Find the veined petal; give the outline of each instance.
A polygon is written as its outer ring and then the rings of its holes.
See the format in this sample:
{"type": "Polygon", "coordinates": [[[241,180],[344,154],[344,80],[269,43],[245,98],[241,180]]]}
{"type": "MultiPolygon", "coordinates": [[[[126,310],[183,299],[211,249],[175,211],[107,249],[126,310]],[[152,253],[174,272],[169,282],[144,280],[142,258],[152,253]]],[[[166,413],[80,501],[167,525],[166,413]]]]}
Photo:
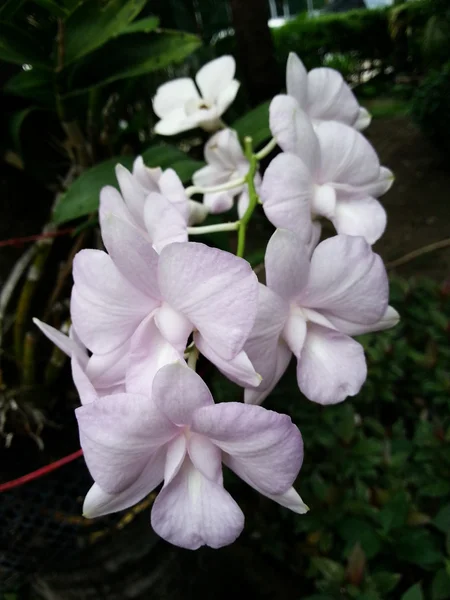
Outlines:
{"type": "Polygon", "coordinates": [[[189,200],[187,196],[183,185],[177,173],[172,169],[168,167],[161,175],[159,179],[158,184],[161,194],[170,201],[171,204],[177,209],[187,223],[189,214],[189,200]]]}
{"type": "Polygon", "coordinates": [[[140,183],[138,179],[133,175],[122,164],[117,164],[115,170],[116,177],[120,188],[121,194],[113,187],[107,186],[101,190],[100,199],[100,211],[103,205],[108,201],[108,209],[124,219],[127,219],[126,212],[124,215],[124,205],[137,226],[143,227],[143,210],[146,196],[148,192],[140,183]],[[118,202],[122,199],[122,203],[118,202]]]}
{"type": "Polygon", "coordinates": [[[246,160],[236,132],[237,131],[227,128],[218,132],[211,137],[206,144],[204,152],[205,158],[208,164],[213,166],[228,174],[236,169],[239,162],[246,160]]]}
{"type": "Polygon", "coordinates": [[[370,325],[360,325],[338,318],[334,316],[330,316],[329,319],[336,329],[345,334],[353,336],[359,335],[371,332],[379,331],[391,328],[398,324],[400,317],[399,313],[392,306],[388,306],[384,314],[379,321],[370,325]]]}
{"type": "Polygon", "coordinates": [[[117,394],[110,396],[104,396],[75,410],[79,427],[81,444],[90,473],[103,490],[109,493],[118,493],[123,491],[137,480],[149,461],[152,454],[176,435],[177,429],[148,397],[134,394],[117,394]]]}
{"type": "Polygon", "coordinates": [[[159,267],[159,282],[162,295],[169,305],[186,316],[216,353],[225,359],[231,359],[241,351],[253,325],[257,308],[257,279],[247,262],[228,253],[199,243],[189,242],[166,246],[161,252],[159,267]]]}
{"type": "Polygon", "coordinates": [[[191,426],[192,431],[204,435],[231,457],[227,464],[240,475],[240,471],[246,474],[246,481],[251,482],[267,493],[280,494],[288,490],[299,472],[303,458],[303,445],[300,432],[287,415],[282,415],[258,406],[233,402],[226,402],[198,409],[194,414],[191,426]]]}
{"type": "Polygon", "coordinates": [[[86,366],[86,374],[97,389],[101,390],[101,395],[107,395],[117,388],[117,386],[124,385],[125,381],[125,374],[127,365],[130,346],[129,340],[111,352],[106,354],[92,354],[90,357],[86,366]],[[112,391],[108,392],[109,388],[112,391]]]}
{"type": "Polygon", "coordinates": [[[154,316],[156,325],[163,336],[177,351],[183,354],[186,347],[188,338],[193,329],[192,323],[182,314],[176,311],[166,303],[163,303],[155,312],[154,316]]]}
{"type": "Polygon", "coordinates": [[[300,357],[304,344],[307,332],[306,320],[304,316],[301,312],[291,308],[290,313],[283,330],[283,338],[286,343],[294,355],[298,358],[300,357]]]}
{"type": "Polygon", "coordinates": [[[267,246],[265,257],[265,263],[267,286],[278,294],[287,301],[294,300],[304,289],[308,282],[310,265],[308,252],[307,248],[299,236],[292,232],[285,229],[278,229],[271,237],[267,246]]]}
{"type": "Polygon", "coordinates": [[[200,96],[192,79],[188,78],[179,78],[168,82],[158,87],[157,92],[153,100],[153,109],[157,116],[162,119],[169,116],[174,111],[183,107],[186,102],[192,99],[200,100],[200,96]]]}
{"type": "Polygon", "coordinates": [[[344,235],[338,235],[321,242],[316,248],[312,257],[308,284],[300,294],[298,300],[301,306],[319,310],[329,319],[331,315],[362,325],[372,324],[378,321],[384,313],[388,304],[388,280],[382,259],[374,253],[364,238],[344,235]]]}
{"type": "Polygon", "coordinates": [[[158,191],[159,187],[158,182],[162,174],[162,170],[160,167],[152,168],[146,166],[143,160],[143,156],[138,156],[135,160],[133,164],[132,174],[138,181],[144,189],[148,192],[154,191],[158,191]]]}
{"type": "Polygon", "coordinates": [[[63,352],[70,357],[76,357],[82,366],[85,367],[88,361],[88,355],[86,350],[77,340],[72,338],[60,331],[36,318],[32,318],[34,323],[48,339],[52,342],[63,352]]]}
{"type": "Polygon", "coordinates": [[[297,379],[301,391],[311,401],[326,405],[341,402],[349,396],[354,396],[359,392],[367,376],[367,370],[363,347],[351,338],[334,330],[331,330],[309,322],[308,331],[302,353],[297,365],[297,379]]]}
{"type": "Polygon", "coordinates": [[[187,241],[187,220],[167,198],[158,193],[150,193],[146,201],[144,212],[145,225],[156,252],[160,253],[165,246],[174,242],[182,242],[187,241]]]}
{"type": "Polygon", "coordinates": [[[275,387],[285,372],[289,365],[292,355],[291,351],[281,338],[276,345],[263,347],[259,350],[257,358],[253,358],[254,362],[258,367],[263,378],[261,384],[256,388],[246,388],[244,392],[244,402],[247,404],[261,404],[272,391],[275,387]]]}
{"type": "Polygon", "coordinates": [[[194,342],[199,351],[212,363],[217,367],[219,371],[232,381],[241,386],[258,386],[261,381],[261,377],[255,370],[246,352],[242,351],[237,354],[233,359],[226,360],[221,357],[205,342],[200,334],[194,333],[194,342]]]}
{"type": "Polygon", "coordinates": [[[151,395],[152,386],[155,375],[163,366],[179,361],[183,361],[183,354],[177,351],[161,334],[155,323],[152,314],[140,324],[130,341],[130,346],[126,376],[126,390],[131,393],[135,393],[147,395],[151,395]]]}
{"type": "Polygon", "coordinates": [[[314,193],[314,188],[312,175],[308,168],[299,157],[289,153],[282,153],[274,158],[266,169],[260,191],[260,195],[264,211],[270,222],[278,228],[288,229],[298,234],[305,243],[311,238],[312,232],[311,210],[314,193]]]}
{"type": "Polygon", "coordinates": [[[116,349],[129,339],[144,317],[153,310],[154,300],[145,295],[126,280],[117,269],[110,256],[99,250],[82,250],[76,255],[73,265],[73,273],[75,284],[73,288],[71,300],[71,314],[74,326],[83,344],[95,353],[104,354],[116,349]]]}
{"type": "Polygon", "coordinates": [[[220,214],[229,210],[233,207],[234,190],[228,190],[223,192],[209,193],[205,194],[203,198],[203,202],[205,206],[210,214],[220,214]]]}
{"type": "Polygon", "coordinates": [[[306,109],[307,105],[308,91],[308,82],[306,69],[302,61],[294,52],[290,52],[288,57],[286,69],[286,82],[287,94],[293,97],[297,101],[301,108],[306,109]]]}
{"type": "Polygon", "coordinates": [[[181,547],[194,550],[204,545],[217,548],[230,544],[238,537],[244,527],[244,515],[236,503],[220,484],[214,482],[204,476],[193,465],[191,461],[187,459],[173,481],[162,489],[154,504],[151,515],[152,526],[156,533],[169,542],[181,547]]]}
{"type": "Polygon", "coordinates": [[[196,171],[193,175],[192,179],[195,186],[206,187],[221,185],[229,181],[231,170],[227,170],[220,164],[216,164],[213,162],[196,171]]]}
{"type": "Polygon", "coordinates": [[[208,101],[213,102],[219,97],[220,93],[227,89],[233,80],[235,72],[235,59],[231,56],[225,55],[206,63],[197,73],[195,79],[203,98],[208,101]]]}
{"type": "Polygon", "coordinates": [[[308,116],[300,107],[295,99],[286,95],[278,95],[272,100],[269,110],[270,129],[278,144],[284,152],[289,152],[294,154],[301,158],[303,162],[311,172],[315,173],[320,164],[320,150],[319,143],[312,124],[308,116]]]}
{"type": "Polygon", "coordinates": [[[163,367],[157,373],[153,382],[152,397],[158,407],[167,417],[173,423],[180,425],[190,425],[194,414],[196,410],[202,407],[208,406],[214,403],[213,399],[209,390],[202,378],[194,371],[184,364],[178,362],[163,367]]]}
{"type": "Polygon", "coordinates": [[[139,502],[155,489],[163,480],[165,455],[165,450],[161,449],[151,456],[139,477],[129,486],[121,492],[114,494],[106,493],[96,482],[91,488],[85,498],[83,506],[83,516],[87,518],[93,518],[117,512],[123,510],[132,506],[139,502]]]}
{"type": "Polygon", "coordinates": [[[387,221],[387,216],[385,210],[377,199],[370,197],[357,199],[338,201],[332,221],[338,233],[364,237],[369,244],[374,244],[381,237],[385,230],[387,221]]]}
{"type": "Polygon", "coordinates": [[[359,113],[359,104],[350,88],[339,72],[333,69],[321,67],[311,70],[308,74],[308,107],[307,112],[312,119],[331,121],[338,121],[346,124],[352,127],[359,113]]]}
{"type": "Polygon", "coordinates": [[[191,433],[188,443],[188,448],[189,456],[195,468],[205,477],[221,485],[223,484],[222,467],[222,453],[220,449],[210,441],[207,437],[193,433],[191,433]]]}
{"type": "Polygon", "coordinates": [[[166,457],[164,473],[164,484],[166,486],[172,481],[179,471],[183,464],[187,453],[187,440],[181,428],[178,428],[179,432],[177,436],[171,441],[167,445],[166,457]]]}
{"type": "Polygon", "coordinates": [[[79,395],[81,404],[84,405],[95,401],[99,395],[86,374],[85,370],[76,357],[72,357],[71,364],[72,377],[76,388],[79,395]]]}

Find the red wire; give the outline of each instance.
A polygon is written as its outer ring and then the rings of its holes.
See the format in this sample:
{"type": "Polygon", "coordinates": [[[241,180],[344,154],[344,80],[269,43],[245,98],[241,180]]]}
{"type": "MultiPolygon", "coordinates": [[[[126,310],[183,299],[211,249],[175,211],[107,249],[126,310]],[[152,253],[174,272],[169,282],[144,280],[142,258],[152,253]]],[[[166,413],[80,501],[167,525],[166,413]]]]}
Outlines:
{"type": "Polygon", "coordinates": [[[5,482],[0,484],[0,493],[20,486],[45,475],[84,455],[81,449],[56,461],[34,471],[16,479],[5,482]]]}
{"type": "Polygon", "coordinates": [[[0,241],[0,247],[9,246],[19,246],[25,243],[39,240],[48,238],[52,238],[72,233],[74,230],[74,228],[67,228],[61,230],[28,236],[24,237],[14,238],[3,240],[0,241]]]}

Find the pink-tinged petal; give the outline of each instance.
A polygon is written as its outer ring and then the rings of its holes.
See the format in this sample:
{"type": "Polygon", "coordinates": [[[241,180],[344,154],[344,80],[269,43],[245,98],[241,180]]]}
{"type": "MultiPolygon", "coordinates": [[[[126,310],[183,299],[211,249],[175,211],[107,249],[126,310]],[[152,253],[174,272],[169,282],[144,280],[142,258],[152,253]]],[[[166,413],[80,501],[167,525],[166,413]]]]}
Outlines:
{"type": "Polygon", "coordinates": [[[158,89],[153,101],[153,109],[157,116],[162,119],[170,115],[175,110],[183,107],[186,102],[192,99],[199,100],[200,96],[192,79],[188,78],[179,78],[161,85],[158,89]]]}
{"type": "Polygon", "coordinates": [[[146,466],[152,454],[174,437],[178,430],[148,397],[134,394],[117,394],[110,396],[105,396],[76,409],[81,444],[90,473],[103,490],[109,493],[119,493],[135,482],[146,466]]]}
{"type": "Polygon", "coordinates": [[[163,303],[160,308],[157,309],[154,316],[156,325],[163,336],[167,341],[175,347],[178,352],[183,353],[186,347],[188,338],[192,331],[193,327],[189,320],[182,314],[174,310],[172,307],[165,303],[163,303]]]}
{"type": "Polygon", "coordinates": [[[70,357],[76,357],[76,358],[84,368],[88,361],[88,357],[86,349],[74,339],[51,326],[43,322],[36,318],[32,318],[34,323],[48,339],[52,342],[63,352],[70,357]]]}
{"type": "Polygon", "coordinates": [[[359,392],[367,376],[367,370],[363,347],[351,338],[338,332],[310,323],[302,353],[297,365],[297,377],[300,390],[310,400],[324,405],[338,403],[344,400],[349,396],[354,396],[359,392]]]}
{"type": "Polygon", "coordinates": [[[203,203],[192,200],[189,200],[189,209],[188,226],[191,226],[202,223],[206,218],[208,216],[209,212],[207,208],[203,203]]]}
{"type": "Polygon", "coordinates": [[[236,503],[222,485],[218,484],[203,476],[192,464],[190,460],[185,460],[182,467],[172,482],[161,490],[153,506],[151,516],[152,527],[159,536],[171,543],[184,548],[194,550],[204,545],[217,548],[230,544],[238,537],[244,527],[244,515],[236,503]]]}
{"type": "Polygon", "coordinates": [[[197,73],[195,79],[203,98],[210,101],[214,101],[219,95],[223,91],[230,85],[234,77],[236,67],[234,57],[226,55],[208,62],[197,73]]]}
{"type": "Polygon", "coordinates": [[[191,433],[188,444],[188,448],[189,456],[195,468],[205,477],[221,485],[223,484],[222,467],[222,451],[207,438],[203,436],[191,433]]]}
{"type": "Polygon", "coordinates": [[[294,154],[301,158],[303,162],[311,172],[315,172],[319,165],[320,157],[320,150],[319,143],[312,124],[308,116],[300,107],[296,100],[289,96],[283,95],[279,95],[272,100],[269,110],[270,129],[278,144],[284,152],[289,152],[294,154]]]}
{"type": "Polygon", "coordinates": [[[222,115],[229,107],[233,102],[237,95],[240,87],[240,82],[234,79],[230,83],[225,89],[220,92],[216,100],[216,104],[218,111],[219,115],[222,115]]]}
{"type": "Polygon", "coordinates": [[[114,494],[106,493],[96,482],[91,488],[85,498],[83,506],[83,516],[87,518],[93,518],[117,512],[133,506],[142,500],[156,488],[163,480],[164,474],[165,450],[163,449],[153,454],[149,459],[144,469],[136,481],[120,493],[114,494]]]}
{"type": "Polygon", "coordinates": [[[374,244],[381,237],[385,230],[387,221],[387,216],[385,210],[377,199],[370,197],[358,199],[338,201],[332,221],[338,233],[364,237],[369,244],[374,244]]]}
{"type": "Polygon", "coordinates": [[[166,457],[164,473],[164,482],[166,486],[172,481],[179,471],[183,464],[187,453],[187,441],[183,431],[180,427],[179,432],[177,436],[170,442],[167,445],[166,457]]]}
{"type": "Polygon", "coordinates": [[[129,282],[149,298],[153,307],[159,304],[155,301],[160,297],[156,278],[158,259],[158,255],[153,248],[150,240],[144,230],[137,227],[128,220],[122,218],[115,210],[115,206],[106,199],[102,203],[99,212],[103,242],[116,267],[129,282]]]}
{"type": "Polygon", "coordinates": [[[297,55],[296,53],[290,52],[288,58],[286,69],[286,82],[287,94],[295,99],[299,104],[301,108],[305,109],[307,105],[308,91],[308,82],[306,69],[303,63],[297,55]]]}
{"type": "Polygon", "coordinates": [[[246,261],[231,254],[199,243],[189,242],[166,246],[161,252],[159,267],[159,283],[162,294],[167,303],[187,317],[217,354],[226,359],[234,358],[242,349],[254,322],[257,306],[257,278],[246,261]]]}
{"type": "Polygon", "coordinates": [[[374,149],[365,137],[354,129],[341,123],[331,121],[320,123],[316,128],[316,132],[320,145],[321,161],[317,184],[342,184],[343,189],[354,187],[363,186],[378,180],[380,169],[378,157],[374,149]]]}
{"type": "Polygon", "coordinates": [[[226,360],[221,357],[205,342],[200,334],[196,333],[194,336],[194,342],[199,351],[212,363],[216,366],[223,375],[240,386],[258,386],[261,381],[261,376],[255,370],[246,352],[242,351],[237,354],[233,359],[226,360]]]}
{"type": "Polygon", "coordinates": [[[234,172],[239,162],[246,160],[236,132],[228,128],[220,131],[215,134],[210,138],[205,146],[204,152],[205,158],[208,164],[214,166],[222,171],[234,172]]]}
{"type": "Polygon", "coordinates": [[[371,247],[363,238],[344,235],[338,235],[321,242],[316,248],[312,257],[308,284],[299,296],[299,304],[304,307],[319,310],[329,319],[331,315],[364,325],[377,322],[385,312],[388,304],[388,279],[382,259],[372,251],[371,247]]]}
{"type": "Polygon", "coordinates": [[[331,220],[334,217],[336,209],[336,191],[330,186],[325,184],[325,185],[316,186],[313,195],[311,205],[311,209],[314,214],[323,216],[331,220]]]}
{"type": "Polygon", "coordinates": [[[227,464],[240,475],[241,472],[245,474],[246,480],[269,494],[282,494],[291,487],[300,469],[303,458],[303,442],[299,431],[288,416],[279,414],[254,405],[231,402],[227,402],[199,409],[194,413],[191,427],[192,431],[204,435],[231,457],[227,464]]]}
{"type": "Polygon", "coordinates": [[[182,183],[178,175],[173,169],[169,168],[164,171],[160,177],[158,183],[162,195],[168,199],[173,206],[177,209],[187,223],[189,212],[189,201],[182,183]]]}
{"type": "Polygon", "coordinates": [[[158,182],[162,174],[162,170],[160,167],[152,168],[146,166],[143,160],[143,156],[138,156],[135,160],[133,164],[132,174],[147,192],[155,191],[159,190],[158,182]]]}
{"type": "Polygon", "coordinates": [[[364,194],[377,198],[383,195],[390,189],[394,182],[395,178],[393,172],[389,169],[383,166],[380,167],[379,175],[377,180],[363,187],[364,194]]]}
{"type": "Polygon", "coordinates": [[[283,338],[286,343],[294,355],[298,358],[300,357],[306,337],[307,329],[305,317],[300,310],[293,308],[290,312],[289,316],[285,324],[283,332],[283,338]]]}
{"type": "Polygon", "coordinates": [[[179,362],[165,366],[158,371],[153,381],[152,396],[157,406],[167,417],[172,422],[178,425],[190,425],[194,414],[197,409],[213,404],[213,399],[209,390],[202,378],[194,371],[184,364],[179,362]]]}
{"type": "Polygon", "coordinates": [[[340,332],[353,336],[392,328],[397,325],[400,319],[400,315],[392,306],[388,306],[384,314],[378,322],[368,325],[363,325],[357,324],[332,316],[329,317],[331,323],[340,332]]]}
{"type": "Polygon", "coordinates": [[[145,204],[144,215],[145,225],[156,252],[160,252],[165,246],[174,242],[180,242],[187,241],[187,220],[167,198],[160,194],[156,193],[150,193],[145,204]]]}
{"type": "Polygon", "coordinates": [[[346,124],[352,126],[356,119],[359,113],[359,105],[353,93],[339,72],[333,69],[327,68],[317,68],[312,70],[308,74],[308,114],[313,119],[329,121],[338,121],[346,124]]]}
{"type": "Polygon", "coordinates": [[[123,277],[114,264],[110,256],[99,250],[82,250],[76,255],[73,265],[73,273],[75,284],[73,288],[71,300],[71,315],[74,326],[80,338],[85,346],[95,353],[107,353],[119,347],[130,338],[142,320],[154,308],[154,300],[150,299],[132,285],[123,277]]]}
{"type": "MultiPolygon", "coordinates": [[[[141,212],[138,219],[133,216],[122,196],[117,189],[111,186],[104,186],[100,193],[100,208],[99,210],[100,214],[106,212],[111,212],[121,219],[132,223],[136,226],[143,226],[142,211],[141,212]]],[[[130,175],[128,171],[120,165],[117,165],[116,169],[122,168],[130,175]]]]}
{"type": "Polygon", "coordinates": [[[95,401],[98,397],[98,394],[87,375],[83,367],[76,357],[72,357],[71,366],[73,381],[79,395],[81,404],[88,404],[95,401]]]}
{"type": "Polygon", "coordinates": [[[364,107],[360,107],[358,116],[357,117],[356,121],[353,125],[357,130],[361,131],[365,129],[370,125],[372,118],[371,114],[364,107]]]}
{"type": "Polygon", "coordinates": [[[272,391],[275,387],[285,372],[289,365],[292,355],[291,351],[282,339],[274,346],[266,346],[266,348],[261,348],[258,354],[258,364],[261,364],[260,370],[261,370],[263,379],[260,385],[256,388],[246,388],[244,394],[244,402],[247,404],[261,404],[272,391]]]}
{"type": "Polygon", "coordinates": [[[310,268],[307,248],[298,235],[285,229],[278,229],[271,237],[267,246],[265,257],[265,265],[267,286],[286,300],[289,301],[297,297],[302,291],[308,283],[309,271],[310,268]]]}
{"type": "Polygon", "coordinates": [[[288,491],[283,494],[278,495],[264,494],[265,496],[283,506],[298,514],[305,514],[309,511],[309,507],[304,503],[300,496],[292,486],[288,491]]]}
{"type": "Polygon", "coordinates": [[[108,354],[94,354],[90,357],[86,367],[86,374],[96,387],[102,390],[102,395],[106,395],[113,392],[107,392],[110,388],[112,390],[125,383],[125,375],[128,361],[130,346],[129,340],[108,354]]]}
{"type": "Polygon", "coordinates": [[[234,198],[234,194],[233,190],[220,192],[205,194],[203,198],[203,202],[205,206],[210,214],[220,214],[226,212],[232,208],[234,203],[233,198],[234,198]]]}
{"type": "MultiPolygon", "coordinates": [[[[116,176],[123,198],[122,205],[124,205],[132,216],[137,226],[143,227],[143,212],[145,200],[148,191],[140,184],[138,179],[131,174],[122,164],[117,164],[115,170],[116,176]]],[[[118,191],[108,185],[107,187],[102,189],[100,196],[100,208],[108,199],[110,203],[110,210],[112,209],[116,215],[126,219],[127,217],[123,206],[119,210],[120,204],[119,200],[122,199],[118,191]]]]}
{"type": "Polygon", "coordinates": [[[225,170],[222,165],[209,164],[194,172],[192,179],[195,186],[206,187],[220,185],[227,182],[229,180],[230,172],[229,170],[225,170]]]}
{"type": "Polygon", "coordinates": [[[239,219],[242,219],[249,205],[249,196],[247,187],[246,187],[239,196],[238,199],[237,206],[237,210],[239,219]]]}
{"type": "Polygon", "coordinates": [[[131,339],[126,376],[126,390],[131,393],[150,395],[155,375],[163,366],[179,361],[183,361],[183,355],[174,348],[161,334],[155,323],[152,315],[142,322],[131,339]]]}
{"type": "Polygon", "coordinates": [[[306,243],[312,236],[311,205],[314,193],[314,188],[312,176],[309,170],[300,158],[292,154],[282,153],[274,158],[266,169],[260,191],[260,196],[265,214],[272,224],[279,228],[288,229],[298,234],[306,243]]]}

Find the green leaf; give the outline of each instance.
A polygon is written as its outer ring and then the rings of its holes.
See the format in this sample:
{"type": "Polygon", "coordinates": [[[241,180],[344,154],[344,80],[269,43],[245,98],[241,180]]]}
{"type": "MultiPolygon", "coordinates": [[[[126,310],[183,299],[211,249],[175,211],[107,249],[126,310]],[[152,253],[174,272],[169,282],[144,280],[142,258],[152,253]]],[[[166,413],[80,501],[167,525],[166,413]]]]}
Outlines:
{"type": "Polygon", "coordinates": [[[134,19],[144,7],[146,0],[109,0],[106,4],[96,0],[88,0],[79,6],[71,15],[65,23],[65,65],[69,64],[102,46],[112,37],[121,33],[134,19]]]}
{"type": "Polygon", "coordinates": [[[442,556],[437,547],[435,539],[428,530],[422,529],[414,529],[410,528],[403,533],[396,535],[393,548],[397,556],[402,560],[425,567],[436,565],[442,560],[442,556]]]}
{"type": "Polygon", "coordinates": [[[1,21],[0,26],[0,60],[20,65],[27,64],[34,66],[38,66],[42,68],[50,68],[49,61],[42,48],[37,44],[36,39],[29,35],[22,29],[1,21]]]}
{"type": "Polygon", "coordinates": [[[163,169],[170,167],[175,169],[183,183],[189,181],[194,171],[204,166],[203,162],[190,159],[189,156],[174,146],[166,144],[159,144],[151,146],[141,154],[147,167],[160,167],[163,169]]]}
{"type": "Polygon", "coordinates": [[[371,578],[376,587],[377,591],[383,595],[387,594],[393,590],[398,584],[402,576],[401,574],[397,573],[393,573],[385,571],[381,571],[374,574],[371,578]]]}
{"type": "Polygon", "coordinates": [[[393,529],[400,527],[405,524],[409,509],[410,503],[407,495],[403,490],[394,495],[387,503],[379,513],[379,519],[384,532],[388,533],[393,529]]]}
{"type": "Polygon", "coordinates": [[[253,146],[255,149],[271,137],[271,132],[269,126],[269,110],[270,100],[261,104],[241,117],[232,124],[231,128],[236,130],[241,140],[246,136],[252,137],[253,141],[253,146]]]}
{"type": "Polygon", "coordinates": [[[6,21],[12,18],[14,15],[21,7],[24,4],[25,0],[3,0],[2,4],[0,7],[0,21],[6,21]]]}
{"type": "Polygon", "coordinates": [[[48,11],[52,16],[64,18],[68,16],[69,10],[64,6],[64,2],[58,2],[54,0],[34,0],[34,2],[42,7],[48,11]]]}
{"type": "Polygon", "coordinates": [[[445,480],[439,480],[422,487],[419,491],[421,496],[436,497],[436,498],[443,497],[447,497],[450,493],[450,482],[445,480]]]}
{"type": "Polygon", "coordinates": [[[402,595],[401,600],[424,600],[424,597],[421,584],[419,583],[418,583],[409,588],[406,592],[402,595]]]}
{"type": "Polygon", "coordinates": [[[146,18],[138,20],[132,23],[125,28],[120,34],[126,34],[140,32],[149,33],[157,28],[159,24],[159,17],[151,16],[146,18]]]}
{"type": "Polygon", "coordinates": [[[100,87],[118,80],[142,75],[162,69],[172,64],[183,60],[201,45],[200,39],[196,35],[174,31],[161,30],[148,34],[140,32],[127,35],[122,35],[111,41],[79,63],[67,76],[68,80],[67,84],[69,91],[67,95],[79,94],[91,88],[100,87]]]}
{"type": "Polygon", "coordinates": [[[447,600],[450,596],[450,577],[444,568],[438,571],[433,579],[431,587],[431,600],[447,600]]]}
{"type": "Polygon", "coordinates": [[[187,183],[191,181],[193,173],[200,169],[205,164],[200,161],[190,159],[186,160],[182,160],[174,162],[171,166],[176,172],[183,183],[187,183]]]}
{"type": "Polygon", "coordinates": [[[29,71],[22,71],[8,80],[3,89],[7,93],[26,98],[28,98],[47,106],[53,106],[54,102],[52,73],[50,71],[34,68],[29,71]]]}
{"type": "Polygon", "coordinates": [[[438,512],[436,516],[432,522],[434,526],[444,533],[450,532],[450,504],[446,504],[448,505],[442,507],[438,512]]]}
{"type": "Polygon", "coordinates": [[[343,566],[337,562],[327,558],[321,557],[313,557],[311,560],[312,565],[324,578],[330,581],[341,583],[345,577],[345,570],[343,566]]]}
{"type": "Polygon", "coordinates": [[[20,111],[14,113],[11,117],[9,121],[9,128],[11,136],[13,143],[13,149],[21,155],[21,137],[20,139],[22,125],[23,125],[26,119],[33,111],[38,109],[35,107],[30,107],[20,111]]]}
{"type": "Polygon", "coordinates": [[[126,156],[121,156],[110,159],[95,166],[81,174],[74,182],[63,196],[62,195],[55,207],[52,219],[54,223],[59,224],[90,214],[98,209],[100,189],[106,185],[113,185],[117,187],[117,182],[114,169],[119,162],[130,169],[133,161],[132,157],[126,156]]]}

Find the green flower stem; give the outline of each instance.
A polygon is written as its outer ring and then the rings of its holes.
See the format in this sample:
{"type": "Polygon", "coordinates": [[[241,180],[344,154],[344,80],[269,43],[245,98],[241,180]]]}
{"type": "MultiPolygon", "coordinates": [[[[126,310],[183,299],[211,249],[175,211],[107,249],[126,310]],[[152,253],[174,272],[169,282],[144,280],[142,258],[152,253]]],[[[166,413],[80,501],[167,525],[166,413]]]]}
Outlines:
{"type": "Polygon", "coordinates": [[[260,151],[255,154],[257,160],[261,160],[261,159],[266,157],[267,156],[274,150],[277,145],[277,141],[273,137],[260,151]]]}
{"type": "Polygon", "coordinates": [[[235,231],[239,229],[240,224],[239,220],[235,222],[221,223],[216,225],[189,227],[187,229],[187,233],[190,235],[199,235],[218,232],[235,231]]]}
{"type": "Polygon", "coordinates": [[[248,224],[257,205],[259,200],[254,181],[258,166],[258,160],[257,156],[253,154],[252,143],[252,137],[244,137],[244,152],[250,164],[250,167],[245,179],[248,187],[249,204],[245,213],[240,221],[238,232],[238,236],[237,257],[243,257],[245,252],[246,230],[248,224]]]}

